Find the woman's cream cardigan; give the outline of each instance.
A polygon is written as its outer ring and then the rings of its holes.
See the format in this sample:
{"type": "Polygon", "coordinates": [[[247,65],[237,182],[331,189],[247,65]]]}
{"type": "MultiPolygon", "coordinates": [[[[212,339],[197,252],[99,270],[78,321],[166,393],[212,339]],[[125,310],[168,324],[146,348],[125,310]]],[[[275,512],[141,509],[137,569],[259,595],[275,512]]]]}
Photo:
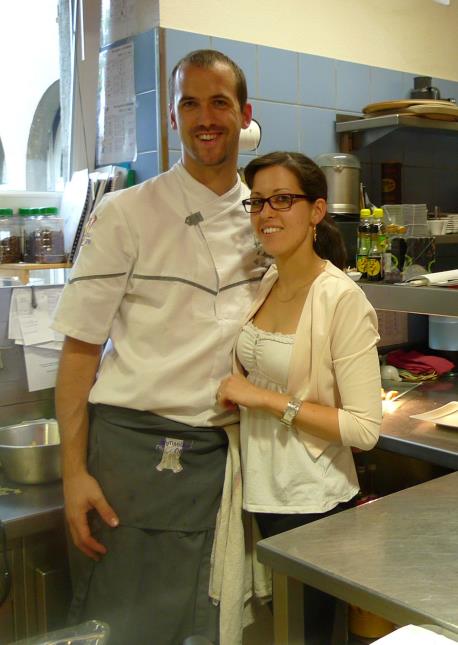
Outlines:
{"type": "MultiPolygon", "coordinates": [[[[369,450],[377,442],[381,421],[380,375],[376,344],[378,339],[376,314],[360,287],[327,260],[325,268],[312,284],[296,331],[289,372],[287,392],[297,398],[338,408],[339,427],[343,445],[369,450]]],[[[210,596],[220,604],[220,645],[236,645],[240,643],[242,626],[254,597],[266,597],[269,592],[269,577],[256,560],[250,525],[245,527],[245,539],[242,521],[242,490],[238,428],[226,428],[229,439],[229,447],[223,496],[218,516],[213,552],[210,596]]],[[[277,268],[273,264],[264,277],[257,296],[243,324],[250,320],[265,300],[278,276],[277,268]]],[[[311,457],[317,460],[331,444],[327,441],[301,431],[299,435],[311,457]]],[[[234,349],[234,371],[242,371],[235,357],[234,349]]]]}
{"type": "MultiPolygon", "coordinates": [[[[287,392],[298,399],[338,408],[339,427],[343,446],[352,446],[366,450],[372,448],[378,440],[381,421],[380,373],[376,344],[379,339],[376,313],[360,287],[327,260],[324,270],[313,282],[306,300],[296,331],[288,377],[287,392]]],[[[263,303],[278,277],[277,269],[273,264],[264,277],[256,299],[243,324],[250,320],[263,303]]],[[[300,435],[308,452],[313,459],[317,459],[331,444],[326,440],[301,432],[300,435]]],[[[240,371],[240,367],[234,355],[234,369],[240,371]]]]}

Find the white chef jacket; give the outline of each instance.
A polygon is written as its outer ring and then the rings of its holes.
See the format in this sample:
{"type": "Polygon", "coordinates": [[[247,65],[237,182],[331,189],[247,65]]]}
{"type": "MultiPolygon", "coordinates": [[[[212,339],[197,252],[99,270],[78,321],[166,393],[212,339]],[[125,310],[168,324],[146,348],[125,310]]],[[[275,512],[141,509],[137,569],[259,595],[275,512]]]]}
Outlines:
{"type": "Polygon", "coordinates": [[[216,389],[221,379],[231,372],[231,349],[242,319],[250,306],[265,269],[255,247],[249,219],[240,202],[249,192],[239,179],[233,188],[220,197],[196,180],[178,163],[165,173],[136,186],[107,196],[95,211],[88,225],[80,252],[55,314],[53,328],[67,335],[89,343],[102,344],[108,340],[97,379],[90,393],[89,401],[148,411],[193,426],[225,425],[237,419],[237,413],[220,409],[215,402],[216,389]]]}

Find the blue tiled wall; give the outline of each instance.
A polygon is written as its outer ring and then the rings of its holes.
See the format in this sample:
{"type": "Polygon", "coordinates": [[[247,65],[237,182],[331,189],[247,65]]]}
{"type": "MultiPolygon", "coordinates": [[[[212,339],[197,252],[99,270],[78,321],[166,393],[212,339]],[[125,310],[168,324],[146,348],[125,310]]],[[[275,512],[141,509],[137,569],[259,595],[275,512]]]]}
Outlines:
{"type": "MultiPolygon", "coordinates": [[[[257,155],[280,148],[300,151],[312,157],[321,153],[338,151],[338,144],[335,133],[336,113],[342,113],[359,116],[364,105],[384,100],[408,98],[416,75],[317,56],[170,29],[165,29],[167,76],[180,58],[192,49],[206,48],[218,49],[233,58],[243,69],[247,78],[250,100],[253,105],[253,115],[262,125],[262,139],[257,155]]],[[[395,132],[356,152],[362,162],[362,175],[374,203],[380,203],[380,162],[385,161],[400,161],[403,165],[403,202],[426,202],[431,206],[438,203],[445,211],[458,207],[458,135],[402,129],[395,132]]],[[[157,140],[155,107],[157,100],[144,94],[157,94],[153,71],[155,67],[154,32],[147,32],[134,38],[137,105],[138,180],[157,174],[157,140]]],[[[444,98],[454,97],[458,102],[458,83],[439,79],[432,79],[444,98]]],[[[169,126],[169,163],[174,163],[180,156],[178,136],[169,126]]],[[[239,163],[243,167],[256,153],[240,154],[239,163]]]]}
{"type": "Polygon", "coordinates": [[[131,164],[135,171],[137,183],[158,174],[159,168],[158,162],[160,133],[157,126],[159,109],[157,74],[158,67],[156,57],[156,33],[154,29],[137,35],[133,38],[134,46],[134,63],[136,106],[137,152],[137,160],[131,164]]]}

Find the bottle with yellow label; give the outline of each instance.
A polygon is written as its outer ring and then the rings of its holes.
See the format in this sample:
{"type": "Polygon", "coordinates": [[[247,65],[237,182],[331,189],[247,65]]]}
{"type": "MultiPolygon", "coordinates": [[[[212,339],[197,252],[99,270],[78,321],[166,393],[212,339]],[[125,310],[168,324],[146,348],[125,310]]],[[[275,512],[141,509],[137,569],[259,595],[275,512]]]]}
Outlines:
{"type": "Polygon", "coordinates": [[[360,214],[360,220],[358,228],[358,238],[356,264],[357,270],[362,273],[362,278],[367,278],[367,260],[371,244],[371,213],[370,209],[361,209],[360,214]]]}
{"type": "Polygon", "coordinates": [[[384,277],[384,264],[385,242],[386,238],[381,218],[377,212],[380,209],[374,209],[370,230],[370,247],[367,259],[367,280],[372,281],[382,281],[384,277]]]}

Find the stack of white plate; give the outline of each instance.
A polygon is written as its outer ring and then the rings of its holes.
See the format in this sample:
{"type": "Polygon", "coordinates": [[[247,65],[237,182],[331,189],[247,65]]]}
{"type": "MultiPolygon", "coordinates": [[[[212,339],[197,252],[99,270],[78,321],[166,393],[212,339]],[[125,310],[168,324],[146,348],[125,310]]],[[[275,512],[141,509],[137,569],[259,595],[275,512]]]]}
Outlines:
{"type": "Polygon", "coordinates": [[[445,232],[446,234],[453,233],[458,233],[458,213],[443,213],[442,215],[446,217],[447,221],[445,232]]]}

